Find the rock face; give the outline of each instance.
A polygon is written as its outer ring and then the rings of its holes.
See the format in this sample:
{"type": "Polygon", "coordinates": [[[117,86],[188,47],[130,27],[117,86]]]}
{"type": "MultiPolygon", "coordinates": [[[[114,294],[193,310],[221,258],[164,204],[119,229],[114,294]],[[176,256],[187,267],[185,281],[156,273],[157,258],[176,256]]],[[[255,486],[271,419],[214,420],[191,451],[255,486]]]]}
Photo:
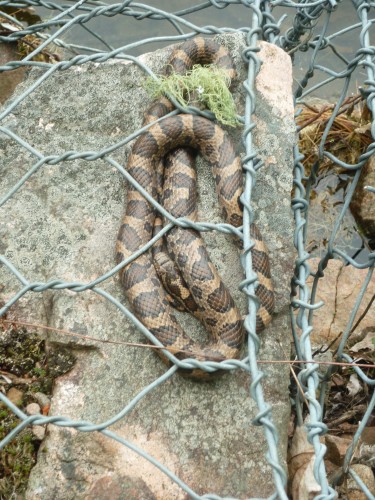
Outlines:
{"type": "MultiPolygon", "coordinates": [[[[25,75],[25,68],[17,68],[19,69],[0,73],[0,103],[4,103],[12,94],[15,88],[23,79],[25,75]]],[[[5,64],[10,61],[17,60],[19,57],[17,46],[17,43],[13,43],[9,44],[0,42],[0,66],[5,64]]]]}
{"type": "MultiPolygon", "coordinates": [[[[342,332],[344,332],[364,281],[368,272],[368,269],[354,269],[337,260],[332,259],[324,271],[324,276],[320,281],[316,301],[324,301],[324,306],[314,312],[314,325],[316,325],[312,333],[311,338],[314,345],[327,345],[334,341],[333,346],[337,347],[341,339],[342,332]]],[[[354,325],[363,314],[364,316],[352,334],[349,341],[351,345],[365,338],[367,334],[373,336],[375,320],[375,309],[371,307],[365,312],[375,292],[375,282],[372,278],[367,287],[356,317],[354,325]]],[[[309,262],[313,272],[317,271],[319,259],[311,259],[309,262]]],[[[312,284],[313,279],[309,277],[308,284],[312,284]]]]}
{"type": "Polygon", "coordinates": [[[353,194],[353,197],[350,206],[352,212],[365,236],[369,238],[371,247],[375,246],[375,211],[374,194],[364,188],[367,186],[375,186],[375,160],[372,156],[363,167],[357,187],[353,194]]]}
{"type": "MultiPolygon", "coordinates": [[[[139,401],[132,411],[109,428],[118,436],[152,455],[198,494],[214,493],[230,497],[269,496],[273,490],[272,473],[265,456],[267,448],[262,429],[250,425],[258,409],[249,394],[250,379],[247,373],[238,370],[210,383],[198,383],[175,375],[139,401]]],[[[118,171],[101,158],[91,162],[82,158],[40,167],[3,207],[0,217],[0,250],[27,280],[38,283],[59,279],[69,282],[89,283],[114,267],[114,246],[126,200],[126,185],[118,171]]],[[[86,65],[55,73],[25,99],[3,123],[42,155],[60,155],[67,151],[98,152],[118,143],[141,126],[143,112],[150,101],[142,86],[143,73],[135,64],[113,63],[86,65]]],[[[277,310],[271,326],[261,334],[260,360],[289,359],[289,287],[293,264],[293,230],[290,200],[292,181],[292,147],[295,141],[291,87],[291,65],[288,56],[274,46],[263,44],[260,54],[263,63],[257,86],[255,145],[265,163],[258,175],[253,197],[256,219],[270,250],[276,293],[277,310]]],[[[28,499],[187,498],[182,489],[147,460],[120,443],[100,433],[87,433],[68,427],[50,425],[31,476],[27,495],[28,499]]],[[[49,341],[69,344],[77,359],[74,369],[57,380],[49,415],[61,415],[77,421],[104,422],[119,412],[145,387],[166,371],[166,367],[151,349],[101,343],[49,332],[49,341]]],[[[49,289],[41,293],[29,292],[10,309],[8,317],[51,326],[107,341],[144,342],[144,338],[114,305],[96,293],[49,289]]],[[[263,381],[265,397],[273,409],[272,418],[280,436],[279,453],[281,462],[285,464],[289,410],[288,386],[289,368],[270,364],[261,366],[267,376],[263,381]]],[[[212,257],[238,304],[243,306],[245,300],[237,286],[243,278],[236,247],[227,237],[213,231],[205,237],[212,257]]],[[[0,134],[1,165],[0,194],[4,195],[39,160],[32,150],[26,150],[5,134],[0,134]]],[[[217,222],[221,220],[212,177],[206,165],[199,162],[200,220],[217,222]]],[[[219,41],[231,50],[238,68],[239,78],[234,94],[240,114],[244,108],[242,81],[247,77],[240,53],[245,48],[242,33],[217,37],[219,41]]],[[[4,301],[9,300],[23,285],[2,265],[0,272],[4,301]]],[[[168,59],[171,47],[142,57],[155,72],[160,72],[168,59]]],[[[97,286],[125,304],[124,293],[115,275],[97,286]]],[[[131,146],[125,145],[106,153],[124,166],[131,146]]],[[[17,95],[34,83],[43,73],[34,69],[17,91],[17,95]]],[[[180,321],[195,336],[201,328],[189,317],[180,321]]],[[[241,130],[230,132],[241,152],[241,130]]]]}

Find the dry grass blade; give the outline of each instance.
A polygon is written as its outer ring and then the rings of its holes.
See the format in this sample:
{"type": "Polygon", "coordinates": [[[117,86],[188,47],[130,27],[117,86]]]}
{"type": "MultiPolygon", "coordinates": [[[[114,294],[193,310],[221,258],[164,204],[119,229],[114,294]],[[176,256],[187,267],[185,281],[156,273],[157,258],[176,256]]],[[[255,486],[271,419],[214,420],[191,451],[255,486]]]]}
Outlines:
{"type": "MultiPolygon", "coordinates": [[[[324,144],[324,149],[334,155],[340,160],[350,164],[356,163],[359,157],[367,148],[372,141],[370,128],[371,124],[371,114],[360,94],[348,98],[344,101],[331,126],[324,144]]],[[[318,105],[301,104],[302,110],[296,120],[300,133],[299,146],[301,153],[305,155],[304,164],[308,173],[314,163],[320,159],[320,169],[325,172],[336,166],[328,157],[319,158],[319,150],[324,132],[334,110],[334,104],[325,103],[318,105]]]]}

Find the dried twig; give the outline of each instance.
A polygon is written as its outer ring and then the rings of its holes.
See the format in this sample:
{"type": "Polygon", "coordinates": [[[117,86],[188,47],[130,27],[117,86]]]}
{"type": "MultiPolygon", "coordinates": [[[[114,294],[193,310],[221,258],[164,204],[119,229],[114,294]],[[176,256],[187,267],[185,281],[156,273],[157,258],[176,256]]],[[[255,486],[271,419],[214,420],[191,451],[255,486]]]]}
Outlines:
{"type": "Polygon", "coordinates": [[[363,404],[364,405],[359,405],[351,410],[350,410],[346,412],[336,419],[331,421],[327,422],[327,424],[329,428],[334,427],[343,423],[349,420],[354,417],[358,414],[363,415],[367,408],[367,406],[363,404]]]}
{"type": "MultiPolygon", "coordinates": [[[[121,345],[133,347],[138,347],[156,349],[163,349],[173,353],[174,349],[167,347],[156,346],[151,344],[136,343],[123,341],[116,341],[99,339],[97,338],[72,332],[67,330],[50,327],[44,325],[21,321],[9,320],[0,319],[0,323],[10,324],[11,325],[26,326],[38,329],[43,329],[70,336],[105,344],[121,345]]],[[[301,360],[258,360],[259,364],[306,364],[331,365],[347,367],[375,368],[375,364],[337,362],[329,361],[319,361],[311,360],[313,361],[301,360]]],[[[188,354],[195,355],[194,351],[179,351],[188,354]]]]}

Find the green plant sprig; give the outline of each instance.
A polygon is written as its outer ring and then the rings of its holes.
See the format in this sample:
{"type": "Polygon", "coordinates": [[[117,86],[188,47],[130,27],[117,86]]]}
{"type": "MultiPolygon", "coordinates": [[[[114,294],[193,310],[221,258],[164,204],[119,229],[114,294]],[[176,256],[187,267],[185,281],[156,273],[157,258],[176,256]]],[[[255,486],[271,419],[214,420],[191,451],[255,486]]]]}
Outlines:
{"type": "Polygon", "coordinates": [[[168,76],[160,76],[158,80],[147,78],[145,87],[147,91],[151,96],[156,98],[162,95],[170,95],[174,97],[181,106],[185,107],[190,104],[199,105],[211,111],[215,116],[218,122],[228,126],[235,127],[239,125],[236,109],[232,96],[229,90],[230,80],[225,70],[214,65],[201,66],[196,64],[192,69],[182,75],[174,73],[168,76]]]}

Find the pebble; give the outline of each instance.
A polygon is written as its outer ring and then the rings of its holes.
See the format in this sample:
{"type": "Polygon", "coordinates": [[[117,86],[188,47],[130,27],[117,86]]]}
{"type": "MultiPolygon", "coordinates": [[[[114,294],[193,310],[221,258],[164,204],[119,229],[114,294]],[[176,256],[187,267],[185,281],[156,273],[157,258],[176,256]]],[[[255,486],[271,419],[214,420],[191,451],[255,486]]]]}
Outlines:
{"type": "MultiPolygon", "coordinates": [[[[355,464],[350,467],[360,478],[367,487],[372,495],[375,495],[375,482],[374,475],[370,467],[363,465],[359,464],[355,464]]],[[[347,483],[345,492],[347,496],[345,497],[349,500],[367,500],[367,496],[362,490],[355,480],[349,476],[347,480],[347,483]]]]}
{"type": "Polygon", "coordinates": [[[6,396],[13,404],[17,405],[21,403],[23,398],[23,391],[20,390],[16,388],[12,387],[13,388],[10,388],[6,395],[6,396]]]}
{"type": "Polygon", "coordinates": [[[43,440],[45,436],[46,430],[44,426],[32,426],[32,432],[36,439],[40,440],[41,441],[43,440]]]}
{"type": "Polygon", "coordinates": [[[39,392],[38,392],[34,394],[34,398],[41,408],[43,408],[50,405],[50,399],[46,394],[39,392]]]}
{"type": "Polygon", "coordinates": [[[41,413],[41,410],[39,404],[35,403],[31,403],[26,406],[25,411],[28,415],[37,415],[41,413]]]}

